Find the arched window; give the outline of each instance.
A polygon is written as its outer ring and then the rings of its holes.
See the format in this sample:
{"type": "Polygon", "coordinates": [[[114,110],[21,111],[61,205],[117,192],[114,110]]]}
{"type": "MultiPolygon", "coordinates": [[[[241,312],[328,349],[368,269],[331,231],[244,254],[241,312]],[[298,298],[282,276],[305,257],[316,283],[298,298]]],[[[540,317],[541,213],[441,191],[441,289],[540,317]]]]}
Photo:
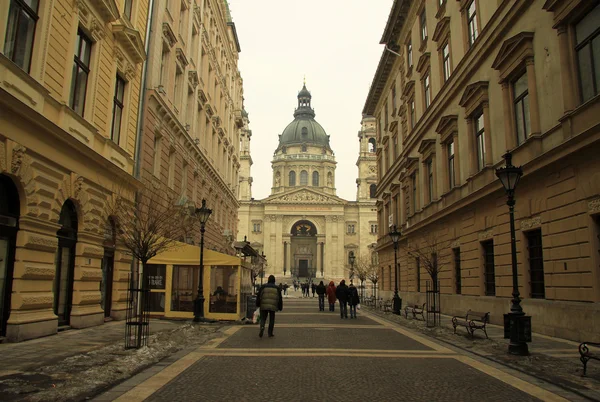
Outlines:
{"type": "Polygon", "coordinates": [[[370,198],[376,198],[376,184],[371,184],[370,187],[370,198]]]}
{"type": "Polygon", "coordinates": [[[368,151],[374,153],[376,152],[376,142],[374,138],[370,138],[368,142],[368,151]]]}
{"type": "Polygon", "coordinates": [[[308,185],[308,174],[306,170],[302,170],[300,176],[300,185],[304,186],[308,185]]]}
{"type": "Polygon", "coordinates": [[[312,185],[316,187],[319,186],[319,173],[318,171],[314,171],[312,175],[312,185]]]}
{"type": "Polygon", "coordinates": [[[289,186],[295,186],[296,184],[296,176],[295,171],[290,171],[289,174],[289,186]]]}
{"type": "Polygon", "coordinates": [[[303,152],[307,152],[307,146],[304,144],[302,144],[301,147],[301,151],[303,152]]]}
{"type": "Polygon", "coordinates": [[[308,132],[307,127],[302,127],[301,133],[303,137],[304,137],[308,135],[308,132]]]}

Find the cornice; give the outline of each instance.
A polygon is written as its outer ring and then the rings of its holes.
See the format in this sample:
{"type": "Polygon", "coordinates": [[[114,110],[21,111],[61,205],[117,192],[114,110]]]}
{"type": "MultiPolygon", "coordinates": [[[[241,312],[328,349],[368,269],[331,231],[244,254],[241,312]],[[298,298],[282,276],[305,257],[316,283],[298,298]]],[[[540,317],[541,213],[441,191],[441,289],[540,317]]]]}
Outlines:
{"type": "Polygon", "coordinates": [[[146,55],[143,41],[140,34],[137,30],[130,28],[124,24],[115,24],[112,28],[114,36],[126,52],[130,59],[136,64],[143,62],[146,58],[146,55]]]}

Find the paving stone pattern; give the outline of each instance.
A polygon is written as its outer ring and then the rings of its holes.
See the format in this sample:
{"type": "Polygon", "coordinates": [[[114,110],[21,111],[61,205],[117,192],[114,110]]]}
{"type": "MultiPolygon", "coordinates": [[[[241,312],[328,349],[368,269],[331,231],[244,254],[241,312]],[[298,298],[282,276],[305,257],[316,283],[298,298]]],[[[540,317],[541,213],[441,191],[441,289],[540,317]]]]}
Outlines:
{"type": "Polygon", "coordinates": [[[530,396],[453,359],[383,358],[337,357],[237,357],[205,356],[146,401],[204,400],[218,401],[224,400],[315,401],[335,401],[362,400],[385,401],[539,401],[530,396]],[[216,384],[227,384],[226,390],[216,384]]]}
{"type": "Polygon", "coordinates": [[[276,314],[276,324],[296,324],[301,322],[303,324],[333,324],[356,325],[380,325],[375,321],[363,316],[360,316],[356,319],[349,319],[342,321],[339,316],[332,313],[327,314],[323,313],[319,314],[317,313],[308,315],[300,310],[301,315],[276,314]],[[335,321],[331,318],[337,319],[335,321]]]}

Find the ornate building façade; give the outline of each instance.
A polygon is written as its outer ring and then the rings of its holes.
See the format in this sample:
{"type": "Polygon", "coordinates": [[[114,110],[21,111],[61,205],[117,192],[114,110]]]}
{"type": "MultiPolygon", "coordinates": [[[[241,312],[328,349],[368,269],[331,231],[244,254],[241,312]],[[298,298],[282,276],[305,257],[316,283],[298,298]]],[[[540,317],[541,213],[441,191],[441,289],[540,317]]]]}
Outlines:
{"type": "Polygon", "coordinates": [[[251,134],[248,130],[242,136],[240,179],[241,183],[238,238],[246,237],[253,247],[264,252],[269,263],[265,275],[273,274],[280,280],[298,277],[307,278],[312,277],[339,280],[350,276],[350,266],[348,257],[352,252],[357,258],[370,255],[369,246],[374,243],[377,227],[374,194],[376,189],[375,122],[373,118],[364,119],[358,135],[360,143],[360,153],[357,163],[359,174],[357,181],[357,201],[346,201],[336,196],[335,179],[336,163],[334,153],[330,147],[329,138],[322,126],[315,119],[315,113],[311,106],[311,95],[304,85],[298,96],[298,106],[294,113],[294,119],[279,136],[279,143],[271,163],[273,171],[271,196],[261,200],[254,200],[251,195],[252,179],[250,175],[251,158],[249,154],[251,134]]]}
{"type": "Polygon", "coordinates": [[[511,241],[506,193],[494,170],[505,165],[503,155],[510,149],[515,166],[521,165],[524,173],[515,192],[515,208],[518,280],[523,309],[532,319],[533,331],[581,341],[596,338],[600,330],[599,322],[588,319],[600,314],[600,163],[596,153],[600,143],[600,91],[596,74],[600,69],[598,54],[591,48],[600,41],[600,2],[583,0],[487,1],[476,0],[394,0],[381,41],[388,49],[384,49],[362,114],[375,116],[377,123],[378,208],[379,231],[377,245],[382,296],[390,298],[397,283],[405,303],[424,303],[426,283],[430,278],[422,257],[424,252],[439,270],[442,314],[464,314],[465,310],[489,311],[493,324],[502,324],[503,313],[508,313],[512,290],[511,241]],[[393,223],[403,230],[398,252],[399,276],[394,275],[394,248],[387,231],[393,223]]]}

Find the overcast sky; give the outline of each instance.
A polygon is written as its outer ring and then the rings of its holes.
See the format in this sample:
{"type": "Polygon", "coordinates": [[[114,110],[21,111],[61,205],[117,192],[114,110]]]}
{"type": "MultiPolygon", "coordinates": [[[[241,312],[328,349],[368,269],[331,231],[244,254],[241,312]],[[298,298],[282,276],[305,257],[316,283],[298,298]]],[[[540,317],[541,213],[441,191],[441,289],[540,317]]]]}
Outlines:
{"type": "Polygon", "coordinates": [[[352,201],[356,200],[357,161],[359,148],[358,133],[364,104],[383,49],[379,44],[393,0],[229,0],[232,17],[236,27],[241,49],[239,67],[244,83],[245,108],[249,114],[251,137],[251,155],[254,163],[251,169],[253,179],[252,196],[258,200],[270,196],[272,181],[271,161],[278,142],[278,136],[293,119],[293,113],[297,103],[297,94],[301,89],[305,75],[307,88],[312,93],[312,106],[315,110],[316,119],[330,136],[330,144],[337,160],[336,177],[337,196],[352,201]]]}

